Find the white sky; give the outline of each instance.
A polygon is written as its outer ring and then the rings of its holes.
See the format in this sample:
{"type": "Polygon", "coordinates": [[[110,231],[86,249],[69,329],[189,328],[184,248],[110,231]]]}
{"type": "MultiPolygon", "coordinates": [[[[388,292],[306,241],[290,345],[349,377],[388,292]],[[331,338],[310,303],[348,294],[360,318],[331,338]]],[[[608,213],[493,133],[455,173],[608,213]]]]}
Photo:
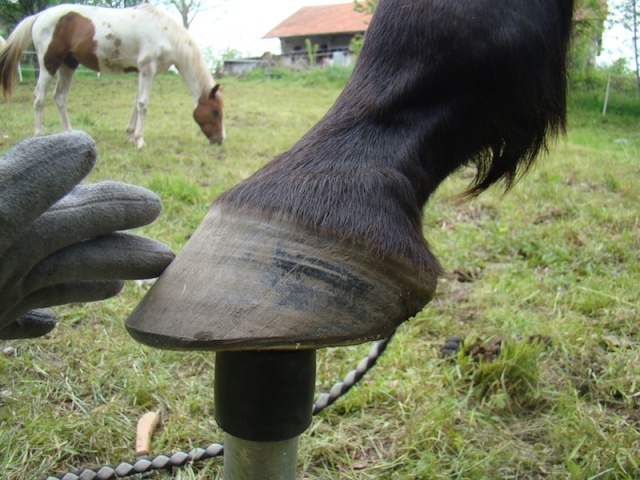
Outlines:
{"type": "MultiPolygon", "coordinates": [[[[198,13],[189,30],[191,34],[203,49],[210,48],[213,53],[222,52],[230,48],[238,50],[243,54],[254,56],[260,56],[265,52],[279,53],[280,49],[279,39],[261,40],[261,37],[300,8],[311,5],[349,3],[349,0],[228,0],[222,9],[213,8],[198,13]]],[[[210,0],[212,5],[217,4],[216,0],[210,0]]]]}
{"type": "MultiPolygon", "coordinates": [[[[209,49],[216,55],[232,47],[247,56],[260,56],[265,52],[280,53],[279,39],[261,40],[263,35],[300,8],[310,5],[349,3],[351,0],[226,0],[224,7],[211,9],[199,12],[189,31],[203,49],[209,49]]],[[[625,48],[625,43],[629,43],[630,34],[619,27],[605,31],[602,54],[598,59],[598,63],[608,64],[622,56],[627,56],[631,60],[630,48],[625,48]]],[[[219,4],[221,0],[209,0],[212,6],[219,4]]]]}
{"type": "MultiPolygon", "coordinates": [[[[606,28],[603,37],[603,42],[601,55],[598,59],[598,63],[604,65],[609,64],[622,57],[626,57],[628,61],[628,66],[635,69],[632,46],[632,33],[619,24],[612,25],[610,21],[612,16],[610,15],[606,24],[606,28]]],[[[608,0],[608,8],[610,13],[618,13],[629,3],[625,0],[608,0]]]]}
{"type": "Polygon", "coordinates": [[[626,57],[628,60],[628,66],[633,69],[634,65],[633,52],[630,44],[631,40],[631,33],[618,24],[607,29],[603,36],[603,46],[601,54],[598,58],[598,63],[604,65],[610,64],[621,57],[626,57]]]}

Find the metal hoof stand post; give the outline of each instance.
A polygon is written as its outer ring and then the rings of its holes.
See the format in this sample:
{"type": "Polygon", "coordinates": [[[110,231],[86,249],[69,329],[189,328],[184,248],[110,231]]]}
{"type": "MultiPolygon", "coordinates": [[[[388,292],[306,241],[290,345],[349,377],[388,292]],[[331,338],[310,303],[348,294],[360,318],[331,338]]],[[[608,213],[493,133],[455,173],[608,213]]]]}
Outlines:
{"type": "Polygon", "coordinates": [[[220,352],[216,355],[215,378],[215,411],[216,421],[225,432],[224,471],[225,479],[262,479],[295,480],[298,436],[306,430],[311,421],[315,388],[315,349],[294,351],[266,351],[220,352]]]}
{"type": "Polygon", "coordinates": [[[413,275],[405,265],[390,259],[382,261],[363,248],[312,232],[302,231],[290,225],[243,216],[224,216],[214,207],[180,253],[127,319],[126,328],[136,340],[154,347],[181,350],[207,350],[216,352],[215,387],[215,419],[225,432],[224,480],[295,479],[298,438],[311,423],[315,379],[315,354],[317,348],[360,343],[389,336],[402,321],[416,313],[431,297],[435,288],[435,275],[413,275]]]}

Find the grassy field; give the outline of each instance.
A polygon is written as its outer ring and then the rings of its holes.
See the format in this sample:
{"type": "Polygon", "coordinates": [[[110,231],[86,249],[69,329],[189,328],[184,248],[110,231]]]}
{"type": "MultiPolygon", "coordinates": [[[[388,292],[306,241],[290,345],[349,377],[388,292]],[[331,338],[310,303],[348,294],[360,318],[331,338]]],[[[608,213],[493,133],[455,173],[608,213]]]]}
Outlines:
{"type": "MultiPolygon", "coordinates": [[[[569,132],[507,196],[495,190],[469,202],[456,197],[472,177],[468,170],[447,181],[424,209],[424,233],[447,271],[435,298],[419,315],[402,325],[375,370],[333,406],[320,414],[301,438],[299,464],[300,479],[625,479],[640,478],[640,327],[639,323],[640,247],[640,102],[616,84],[606,117],[601,116],[603,87],[582,81],[580,94],[571,95],[569,132]],[[463,351],[453,358],[441,359],[440,348],[450,334],[465,337],[465,351],[490,349],[493,338],[502,337],[502,350],[476,361],[463,351]]],[[[134,458],[135,422],[145,411],[158,410],[163,420],[152,441],[152,455],[206,445],[223,437],[213,418],[213,354],[158,351],[135,343],[122,324],[148,287],[131,281],[120,296],[108,301],[57,308],[59,327],[41,340],[0,342],[0,477],[21,480],[91,465],[114,464],[134,458]]],[[[328,82],[319,78],[225,79],[227,142],[221,147],[207,145],[191,118],[191,100],[179,77],[164,74],[155,81],[145,130],[147,147],[137,151],[124,134],[135,92],[135,77],[78,76],[72,88],[68,107],[73,127],[90,132],[99,147],[98,163],[88,180],[115,179],[145,186],[160,194],[165,209],[159,220],[139,232],[162,240],[178,251],[202,219],[212,199],[288,147],[326,111],[340,91],[344,75],[328,82]]],[[[20,85],[10,103],[0,106],[0,153],[32,132],[31,83],[20,85]]],[[[370,345],[320,350],[318,364],[318,391],[325,389],[355,366],[370,345]]],[[[221,479],[221,458],[179,470],[152,474],[151,479],[221,479]]],[[[57,132],[60,125],[51,99],[45,112],[46,131],[57,132]]]]}

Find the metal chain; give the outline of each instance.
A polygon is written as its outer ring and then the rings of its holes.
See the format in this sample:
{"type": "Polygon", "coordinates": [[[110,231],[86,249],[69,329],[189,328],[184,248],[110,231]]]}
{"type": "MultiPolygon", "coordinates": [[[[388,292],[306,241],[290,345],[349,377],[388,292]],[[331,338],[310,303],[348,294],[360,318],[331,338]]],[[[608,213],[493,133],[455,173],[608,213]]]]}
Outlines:
{"type": "MultiPolygon", "coordinates": [[[[150,458],[141,458],[131,462],[123,462],[115,466],[104,466],[85,469],[67,473],[48,476],[41,480],[110,480],[153,471],[183,466],[190,462],[195,463],[223,455],[224,451],[222,442],[216,442],[204,447],[199,447],[186,451],[179,451],[169,455],[160,455],[150,458]]],[[[313,416],[332,404],[339,398],[348,392],[375,364],[386,348],[395,332],[393,332],[390,336],[375,343],[364,358],[342,380],[337,382],[327,391],[322,393],[315,399],[313,409],[313,416]]]]}

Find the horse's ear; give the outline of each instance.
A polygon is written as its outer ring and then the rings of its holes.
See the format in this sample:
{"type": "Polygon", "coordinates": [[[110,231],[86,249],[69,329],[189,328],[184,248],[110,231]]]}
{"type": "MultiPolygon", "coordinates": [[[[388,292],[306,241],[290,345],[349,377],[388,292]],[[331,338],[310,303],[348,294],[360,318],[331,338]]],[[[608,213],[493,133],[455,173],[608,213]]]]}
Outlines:
{"type": "Polygon", "coordinates": [[[210,98],[214,98],[216,93],[219,91],[221,92],[222,90],[222,85],[218,84],[216,84],[212,89],[209,96],[210,98]]]}

